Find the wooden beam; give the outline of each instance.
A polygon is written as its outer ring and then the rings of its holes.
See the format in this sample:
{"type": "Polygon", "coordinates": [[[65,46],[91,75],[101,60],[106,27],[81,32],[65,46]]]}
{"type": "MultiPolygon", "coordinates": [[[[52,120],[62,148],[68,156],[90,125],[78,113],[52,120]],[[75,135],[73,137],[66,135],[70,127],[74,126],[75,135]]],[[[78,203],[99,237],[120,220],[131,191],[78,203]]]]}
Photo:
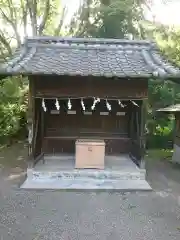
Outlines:
{"type": "Polygon", "coordinates": [[[41,98],[70,98],[68,97],[75,98],[85,98],[89,97],[90,98],[97,97],[107,99],[127,99],[131,100],[147,98],[148,92],[148,82],[139,80],[130,81],[126,80],[116,80],[101,78],[95,79],[97,78],[77,77],[56,77],[50,76],[52,77],[43,76],[45,77],[36,77],[36,97],[41,98]]]}
{"type": "Polygon", "coordinates": [[[33,149],[37,150],[36,149],[37,137],[39,124],[39,120],[40,112],[39,113],[37,116],[37,118],[35,122],[34,131],[35,129],[33,136],[34,139],[33,144],[33,149]]]}
{"type": "Polygon", "coordinates": [[[33,97],[34,95],[34,83],[32,78],[29,78],[29,86],[28,103],[27,121],[29,135],[28,138],[28,145],[29,143],[28,150],[28,155],[30,156],[29,161],[34,161],[35,157],[34,141],[34,135],[35,117],[35,98],[33,97]]]}
{"type": "Polygon", "coordinates": [[[141,157],[140,166],[143,170],[145,167],[145,160],[146,144],[145,128],[146,122],[147,108],[146,101],[142,101],[141,110],[141,118],[140,125],[141,123],[140,128],[140,143],[141,157]]]}

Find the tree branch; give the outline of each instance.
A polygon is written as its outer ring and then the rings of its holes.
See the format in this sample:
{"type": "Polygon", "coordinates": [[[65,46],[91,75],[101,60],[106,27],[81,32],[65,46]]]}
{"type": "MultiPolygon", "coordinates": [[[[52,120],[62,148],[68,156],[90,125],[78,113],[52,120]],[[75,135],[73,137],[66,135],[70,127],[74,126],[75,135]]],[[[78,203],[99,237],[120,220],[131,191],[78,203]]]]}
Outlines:
{"type": "Polygon", "coordinates": [[[61,18],[60,16],[60,21],[56,29],[55,30],[54,35],[57,36],[58,36],[60,32],[63,25],[67,10],[66,6],[65,8],[64,6],[62,13],[61,18]]]}
{"type": "Polygon", "coordinates": [[[12,10],[14,10],[12,0],[7,0],[8,6],[9,12],[10,10],[11,20],[15,21],[13,20],[15,20],[14,16],[14,12],[16,12],[12,10]]]}
{"type": "Polygon", "coordinates": [[[32,0],[33,4],[32,6],[33,8],[33,19],[34,23],[33,21],[34,27],[34,35],[37,35],[37,0],[32,0]]]}
{"type": "Polygon", "coordinates": [[[27,0],[27,6],[29,11],[31,22],[31,24],[33,36],[36,36],[37,34],[37,17],[36,19],[37,11],[37,5],[36,0],[27,0]]]}
{"type": "Polygon", "coordinates": [[[8,55],[7,52],[5,52],[1,46],[0,44],[0,63],[8,61],[7,60],[8,55]]]}
{"type": "Polygon", "coordinates": [[[50,0],[46,0],[45,9],[42,21],[39,26],[39,35],[42,35],[44,29],[47,21],[48,19],[49,14],[50,10],[50,0]]]}
{"type": "Polygon", "coordinates": [[[5,46],[7,50],[9,55],[12,55],[12,51],[9,43],[6,39],[3,33],[1,31],[0,34],[0,42],[5,46]]]}
{"type": "Polygon", "coordinates": [[[23,15],[22,18],[23,23],[24,37],[27,37],[27,14],[28,10],[27,3],[26,1],[25,5],[23,0],[21,0],[21,6],[23,15]]]}
{"type": "Polygon", "coordinates": [[[152,15],[152,22],[155,23],[155,14],[153,14],[152,10],[152,6],[153,4],[151,0],[147,1],[147,0],[144,2],[144,5],[152,15]]]}
{"type": "Polygon", "coordinates": [[[31,27],[33,28],[32,24],[33,26],[33,16],[31,6],[31,2],[30,4],[29,0],[27,0],[27,6],[29,11],[31,23],[31,27]]]}
{"type": "Polygon", "coordinates": [[[2,15],[2,16],[12,27],[16,36],[16,38],[18,46],[22,45],[21,44],[21,41],[20,36],[17,29],[17,25],[13,22],[13,18],[12,20],[4,13],[2,9],[0,9],[0,11],[2,15]]]}

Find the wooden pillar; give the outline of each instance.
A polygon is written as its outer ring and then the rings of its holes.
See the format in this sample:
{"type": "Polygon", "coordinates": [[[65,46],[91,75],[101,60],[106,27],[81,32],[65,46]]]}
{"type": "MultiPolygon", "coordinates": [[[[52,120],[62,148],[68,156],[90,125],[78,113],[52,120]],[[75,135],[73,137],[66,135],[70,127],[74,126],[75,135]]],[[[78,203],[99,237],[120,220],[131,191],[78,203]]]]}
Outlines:
{"type": "Polygon", "coordinates": [[[132,106],[131,111],[131,124],[130,122],[131,133],[130,138],[131,136],[131,150],[130,155],[132,159],[135,163],[135,164],[139,166],[139,135],[140,124],[139,123],[139,109],[136,108],[138,107],[132,106]]]}
{"type": "Polygon", "coordinates": [[[140,168],[145,169],[145,161],[146,145],[146,128],[145,130],[146,122],[147,108],[146,104],[146,100],[142,100],[140,115],[141,115],[140,128],[140,151],[141,155],[140,164],[140,168]]]}
{"type": "Polygon", "coordinates": [[[175,129],[174,134],[174,138],[173,151],[172,162],[177,163],[179,164],[180,162],[180,116],[179,112],[177,113],[175,113],[176,128],[175,129]]]}
{"type": "Polygon", "coordinates": [[[33,166],[34,162],[35,150],[33,144],[34,126],[34,109],[35,107],[33,95],[33,83],[32,79],[29,79],[29,85],[28,102],[27,119],[28,137],[28,167],[31,168],[33,166]]]}

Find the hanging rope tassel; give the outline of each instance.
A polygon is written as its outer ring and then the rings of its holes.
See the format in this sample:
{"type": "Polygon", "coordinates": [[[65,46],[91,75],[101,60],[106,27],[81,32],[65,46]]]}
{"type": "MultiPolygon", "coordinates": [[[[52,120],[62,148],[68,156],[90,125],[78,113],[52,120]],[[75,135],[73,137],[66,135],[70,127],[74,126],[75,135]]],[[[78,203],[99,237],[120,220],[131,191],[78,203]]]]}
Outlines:
{"type": "Polygon", "coordinates": [[[106,106],[109,112],[110,110],[111,112],[111,106],[107,100],[106,98],[106,106]]]}
{"type": "Polygon", "coordinates": [[[85,107],[83,99],[81,99],[81,104],[83,111],[85,111],[85,107]]]}
{"type": "Polygon", "coordinates": [[[96,109],[95,108],[95,103],[96,105],[95,99],[94,97],[94,101],[92,106],[91,107],[92,110],[96,109]]]}
{"type": "Polygon", "coordinates": [[[123,108],[125,107],[125,104],[124,106],[120,100],[118,100],[118,104],[123,108]]]}
{"type": "Polygon", "coordinates": [[[134,105],[138,107],[140,106],[135,102],[131,100],[131,101],[133,104],[134,105]]]}
{"type": "Polygon", "coordinates": [[[100,102],[100,98],[97,98],[96,101],[96,103],[99,103],[100,102]]]}
{"type": "Polygon", "coordinates": [[[95,99],[94,97],[94,101],[92,107],[91,105],[91,110],[94,110],[96,105],[96,104],[100,102],[100,98],[95,99]]]}
{"type": "Polygon", "coordinates": [[[43,97],[42,102],[42,107],[45,113],[47,110],[44,99],[43,97]]]}
{"type": "Polygon", "coordinates": [[[60,109],[60,105],[58,99],[56,99],[56,101],[55,105],[57,110],[59,111],[60,109]]]}
{"type": "Polygon", "coordinates": [[[68,110],[71,110],[72,109],[72,105],[70,99],[68,101],[68,110]]]}

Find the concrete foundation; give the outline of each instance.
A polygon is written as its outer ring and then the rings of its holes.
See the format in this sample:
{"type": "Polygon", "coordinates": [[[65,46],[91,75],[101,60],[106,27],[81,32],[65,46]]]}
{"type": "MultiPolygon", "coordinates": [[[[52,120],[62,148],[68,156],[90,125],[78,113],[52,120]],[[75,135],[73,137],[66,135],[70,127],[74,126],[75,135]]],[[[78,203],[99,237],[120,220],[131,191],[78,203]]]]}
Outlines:
{"type": "Polygon", "coordinates": [[[174,150],[172,160],[174,163],[179,163],[180,165],[180,147],[178,145],[174,144],[174,150]]]}
{"type": "Polygon", "coordinates": [[[145,179],[146,171],[143,169],[139,169],[131,160],[128,155],[114,156],[105,156],[105,170],[95,169],[75,169],[75,156],[71,155],[57,156],[45,156],[44,159],[40,160],[33,169],[27,169],[27,179],[21,188],[32,189],[99,189],[134,190],[150,190],[151,188],[145,179]]]}

